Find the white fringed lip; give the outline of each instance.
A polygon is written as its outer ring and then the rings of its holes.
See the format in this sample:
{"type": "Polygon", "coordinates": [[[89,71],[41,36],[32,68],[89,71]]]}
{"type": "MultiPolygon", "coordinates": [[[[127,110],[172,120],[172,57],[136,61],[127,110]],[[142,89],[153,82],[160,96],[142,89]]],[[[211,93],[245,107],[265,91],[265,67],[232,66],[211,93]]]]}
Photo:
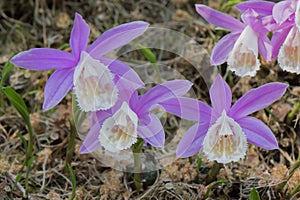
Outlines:
{"type": "Polygon", "coordinates": [[[221,115],[217,120],[214,125],[209,128],[203,142],[203,151],[206,156],[209,160],[215,160],[220,163],[228,163],[233,161],[236,162],[245,157],[247,148],[247,142],[246,137],[241,128],[239,124],[235,122],[232,118],[228,117],[225,110],[224,110],[221,115]]]}
{"type": "Polygon", "coordinates": [[[91,57],[88,53],[83,51],[81,54],[80,60],[74,71],[73,84],[74,82],[74,90],[79,107],[85,112],[101,110],[106,110],[114,106],[118,98],[118,89],[114,83],[113,76],[109,69],[103,64],[99,61],[91,57]]]}
{"type": "Polygon", "coordinates": [[[99,140],[101,145],[107,150],[111,152],[117,152],[128,148],[132,146],[137,140],[138,135],[137,134],[138,118],[135,112],[130,109],[129,105],[125,102],[123,102],[121,107],[116,112],[112,117],[107,118],[104,122],[100,131],[99,140]]]}
{"type": "Polygon", "coordinates": [[[227,61],[228,65],[228,68],[232,71],[236,73],[236,75],[243,77],[248,75],[251,76],[255,76],[256,72],[259,68],[260,67],[260,63],[258,59],[258,37],[255,32],[254,32],[250,26],[247,26],[242,32],[238,39],[237,40],[232,50],[229,54],[227,61]]]}

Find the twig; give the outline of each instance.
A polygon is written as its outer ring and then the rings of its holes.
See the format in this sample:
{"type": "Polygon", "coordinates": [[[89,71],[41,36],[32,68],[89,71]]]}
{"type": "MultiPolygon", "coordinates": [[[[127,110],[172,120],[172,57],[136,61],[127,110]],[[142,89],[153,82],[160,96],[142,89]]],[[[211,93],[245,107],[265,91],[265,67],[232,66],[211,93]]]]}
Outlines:
{"type": "Polygon", "coordinates": [[[52,171],[63,177],[72,187],[72,182],[64,175],[56,170],[57,169],[53,169],[50,171],[52,171]]]}
{"type": "Polygon", "coordinates": [[[40,192],[42,192],[43,191],[45,186],[46,172],[46,164],[48,159],[48,155],[46,155],[45,159],[42,166],[43,172],[42,187],[41,185],[40,192]]]}

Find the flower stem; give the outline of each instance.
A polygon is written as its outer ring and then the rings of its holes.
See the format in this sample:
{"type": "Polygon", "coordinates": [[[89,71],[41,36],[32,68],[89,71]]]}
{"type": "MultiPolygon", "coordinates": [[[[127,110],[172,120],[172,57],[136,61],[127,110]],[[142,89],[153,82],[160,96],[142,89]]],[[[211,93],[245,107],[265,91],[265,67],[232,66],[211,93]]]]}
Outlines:
{"type": "MultiPolygon", "coordinates": [[[[296,161],[291,167],[288,172],[288,176],[286,180],[285,180],[277,186],[277,187],[279,191],[283,191],[283,189],[291,178],[297,169],[300,168],[300,157],[299,155],[296,161]]],[[[299,188],[300,186],[297,186],[297,187],[293,189],[290,195],[291,195],[291,196],[295,194],[296,193],[292,193],[299,190],[300,188],[299,188]]]]}
{"type": "Polygon", "coordinates": [[[141,178],[140,174],[141,176],[140,170],[141,172],[141,166],[140,153],[141,153],[144,142],[143,139],[139,138],[137,142],[134,146],[133,144],[133,149],[132,149],[134,156],[134,175],[133,177],[135,186],[137,191],[139,191],[141,190],[143,185],[142,184],[141,178]]]}
{"type": "Polygon", "coordinates": [[[230,71],[229,70],[227,75],[228,81],[228,83],[232,89],[233,85],[234,86],[232,72],[230,71]]]}
{"type": "Polygon", "coordinates": [[[152,65],[157,76],[158,85],[159,84],[163,83],[162,82],[162,80],[159,68],[158,69],[157,63],[152,63],[152,65]]]}
{"type": "Polygon", "coordinates": [[[74,118],[71,118],[69,121],[70,125],[69,142],[67,148],[66,154],[65,167],[65,171],[68,171],[68,169],[67,165],[71,162],[74,152],[75,146],[76,130],[74,118]]]}

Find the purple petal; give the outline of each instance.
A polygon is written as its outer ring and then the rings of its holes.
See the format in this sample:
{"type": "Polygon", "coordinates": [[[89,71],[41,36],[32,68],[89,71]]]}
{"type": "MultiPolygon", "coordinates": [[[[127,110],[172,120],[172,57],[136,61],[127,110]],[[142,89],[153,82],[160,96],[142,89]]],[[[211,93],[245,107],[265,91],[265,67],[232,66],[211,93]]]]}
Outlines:
{"type": "Polygon", "coordinates": [[[118,101],[124,101],[129,102],[133,96],[135,96],[137,91],[134,87],[133,89],[132,82],[130,80],[122,78],[123,77],[118,77],[114,79],[119,92],[118,95],[118,101]]]}
{"type": "Polygon", "coordinates": [[[120,108],[123,103],[123,102],[127,102],[130,106],[130,107],[134,107],[131,105],[135,105],[138,103],[139,99],[137,90],[133,89],[130,85],[131,84],[130,81],[121,77],[116,76],[115,78],[115,82],[116,86],[118,89],[118,100],[113,107],[107,110],[105,110],[97,111],[98,120],[101,121],[116,112],[120,108]],[[100,119],[100,114],[102,117],[102,119],[100,119]]]}
{"type": "MultiPolygon", "coordinates": [[[[157,89],[160,87],[165,87],[169,89],[175,96],[182,96],[186,94],[189,91],[193,84],[189,81],[185,80],[172,80],[161,84],[160,85],[157,89]]],[[[167,96],[164,98],[168,98],[167,96]]]]}
{"type": "Polygon", "coordinates": [[[212,105],[214,112],[215,112],[219,115],[225,110],[227,113],[229,110],[231,105],[232,99],[232,94],[229,86],[228,85],[218,73],[216,80],[215,80],[210,89],[210,97],[212,105]]]}
{"type": "Polygon", "coordinates": [[[249,91],[238,100],[232,107],[230,111],[230,116],[237,120],[238,119],[264,108],[268,106],[274,102],[281,97],[285,92],[288,86],[287,84],[276,82],[272,83],[269,83],[254,89],[252,89],[249,91]]]}
{"type": "Polygon", "coordinates": [[[160,121],[154,114],[149,114],[150,121],[146,124],[145,124],[142,122],[141,121],[138,127],[138,134],[142,139],[143,137],[144,141],[150,144],[155,147],[164,147],[165,137],[165,135],[164,130],[160,121]]]}
{"type": "Polygon", "coordinates": [[[272,15],[268,16],[266,16],[261,18],[261,22],[265,29],[269,32],[273,32],[278,29],[280,29],[279,26],[274,19],[272,15]]]}
{"type": "Polygon", "coordinates": [[[258,37],[258,46],[260,54],[262,55],[265,60],[269,62],[270,61],[272,60],[272,46],[270,41],[268,37],[266,36],[268,35],[265,35],[258,37]]]}
{"type": "Polygon", "coordinates": [[[271,42],[273,48],[272,53],[272,58],[277,58],[279,51],[286,38],[288,34],[291,29],[291,27],[289,27],[284,29],[283,29],[279,31],[274,32],[272,37],[271,42]]]}
{"type": "Polygon", "coordinates": [[[274,5],[272,13],[273,15],[274,20],[279,24],[281,24],[290,18],[290,17],[294,12],[291,6],[292,2],[290,1],[280,1],[274,5]]]}
{"type": "Polygon", "coordinates": [[[73,84],[73,76],[74,70],[72,69],[67,69],[63,70],[58,70],[53,73],[48,80],[45,87],[44,94],[44,99],[43,110],[45,111],[50,109],[57,105],[64,97],[71,88],[72,88],[73,84]]]}
{"type": "Polygon", "coordinates": [[[177,147],[176,153],[176,157],[179,158],[185,158],[193,155],[199,152],[202,147],[205,136],[208,130],[209,126],[208,124],[195,124],[188,130],[179,143],[177,147]]]}
{"type": "Polygon", "coordinates": [[[196,4],[195,6],[196,10],[205,20],[214,25],[220,27],[230,30],[235,31],[240,31],[244,29],[245,25],[236,19],[230,16],[218,11],[211,8],[207,6],[200,4],[196,4]]]}
{"type": "Polygon", "coordinates": [[[242,127],[243,131],[246,135],[247,139],[248,142],[255,145],[268,150],[274,149],[278,149],[278,144],[276,139],[274,135],[268,126],[267,126],[261,121],[253,117],[245,117],[238,120],[237,121],[238,124],[242,127]]]}
{"type": "Polygon", "coordinates": [[[191,88],[192,84],[191,82],[184,80],[172,80],[174,81],[169,81],[165,83],[156,86],[152,88],[139,98],[139,103],[134,109],[136,113],[142,113],[147,112],[153,108],[153,106],[158,104],[159,103],[171,98],[175,98],[183,95],[187,93],[187,91],[191,88]]]}
{"type": "Polygon", "coordinates": [[[159,103],[164,109],[168,112],[184,119],[206,123],[206,122],[209,123],[210,122],[211,114],[211,108],[206,104],[202,102],[195,99],[194,99],[183,97],[179,98],[175,98],[169,99],[163,102],[159,103]]]}
{"type": "Polygon", "coordinates": [[[228,34],[225,36],[219,41],[218,42],[213,49],[211,57],[211,61],[210,59],[212,65],[219,65],[223,63],[227,60],[228,56],[228,55],[232,50],[236,41],[240,35],[242,33],[240,32],[234,32],[236,33],[232,33],[228,34]]]}
{"type": "Polygon", "coordinates": [[[109,30],[105,32],[94,42],[91,45],[88,49],[88,52],[95,58],[97,58],[97,56],[102,56],[107,53],[111,51],[128,43],[139,36],[143,34],[149,25],[148,23],[141,21],[134,21],[136,22],[132,22],[120,25],[109,30]]]}
{"type": "Polygon", "coordinates": [[[271,15],[273,7],[276,4],[273,2],[257,0],[253,0],[255,1],[249,1],[240,3],[235,6],[239,11],[244,12],[249,9],[252,9],[260,15],[266,16],[267,15],[271,15]]]}
{"type": "Polygon", "coordinates": [[[143,82],[138,75],[131,67],[126,64],[125,63],[113,58],[101,57],[103,58],[100,58],[101,63],[102,63],[108,67],[112,73],[121,77],[124,79],[126,79],[130,85],[131,86],[135,89],[142,88],[144,87],[144,83],[143,82]]]}
{"type": "Polygon", "coordinates": [[[22,52],[18,54],[11,59],[11,62],[15,65],[19,67],[28,69],[33,70],[39,70],[62,69],[74,67],[77,65],[76,61],[73,55],[67,52],[59,50],[48,48],[34,48],[27,51],[22,52]]]}
{"type": "MultiPolygon", "coordinates": [[[[112,109],[107,109],[109,110],[100,110],[96,112],[97,119],[97,123],[101,125],[102,125],[105,120],[113,115],[114,112],[112,112],[112,109]]],[[[114,110],[118,110],[120,106],[119,104],[119,107],[114,110]]]]}
{"type": "MultiPolygon", "coordinates": [[[[249,9],[245,11],[241,16],[243,22],[248,25],[257,33],[263,34],[267,34],[268,30],[266,29],[266,25],[262,23],[265,23],[270,22],[270,18],[269,16],[263,17],[259,16],[259,14],[252,9],[249,9]]],[[[272,17],[271,18],[272,20],[272,17]]]]}
{"type": "Polygon", "coordinates": [[[100,142],[98,138],[100,133],[100,127],[98,123],[96,123],[92,125],[88,133],[83,142],[79,152],[80,154],[89,153],[90,153],[96,150],[101,147],[101,146],[100,142]]]}
{"type": "Polygon", "coordinates": [[[73,27],[70,38],[70,45],[72,50],[72,54],[78,59],[80,58],[80,55],[81,51],[85,50],[88,44],[88,40],[90,32],[90,29],[88,25],[83,19],[81,15],[77,13],[75,13],[75,18],[73,27]]]}

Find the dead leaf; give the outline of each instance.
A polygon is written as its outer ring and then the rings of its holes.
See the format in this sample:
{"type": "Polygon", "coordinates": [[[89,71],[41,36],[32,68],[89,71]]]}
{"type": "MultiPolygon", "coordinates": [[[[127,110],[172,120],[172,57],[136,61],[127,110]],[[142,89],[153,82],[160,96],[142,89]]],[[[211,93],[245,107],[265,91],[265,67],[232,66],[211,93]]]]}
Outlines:
{"type": "Polygon", "coordinates": [[[50,158],[48,157],[52,154],[52,150],[50,148],[47,148],[43,149],[44,150],[38,152],[37,154],[38,158],[37,156],[37,162],[40,164],[44,162],[46,158],[50,158]]]}
{"type": "Polygon", "coordinates": [[[178,9],[172,17],[173,20],[178,21],[186,21],[191,19],[192,18],[186,11],[178,9]]]}
{"type": "Polygon", "coordinates": [[[284,120],[287,115],[292,109],[292,108],[289,104],[280,102],[273,104],[272,107],[272,112],[276,117],[277,119],[278,117],[279,121],[284,121],[284,120]]]}
{"type": "Polygon", "coordinates": [[[253,168],[254,167],[258,166],[260,162],[258,153],[252,148],[248,148],[247,154],[246,155],[246,159],[244,160],[244,164],[248,166],[253,168]]]}
{"type": "Polygon", "coordinates": [[[71,22],[70,16],[66,13],[64,12],[60,12],[56,17],[56,26],[59,28],[65,29],[69,27],[68,26],[72,23],[71,22]]]}

